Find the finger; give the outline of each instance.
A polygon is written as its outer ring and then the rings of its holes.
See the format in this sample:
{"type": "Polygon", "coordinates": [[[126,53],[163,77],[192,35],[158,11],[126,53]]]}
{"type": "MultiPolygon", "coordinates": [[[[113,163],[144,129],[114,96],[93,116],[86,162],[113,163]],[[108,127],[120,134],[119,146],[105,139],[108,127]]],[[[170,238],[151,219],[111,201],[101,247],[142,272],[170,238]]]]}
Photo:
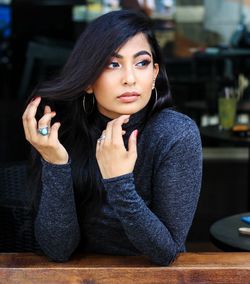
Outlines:
{"type": "Polygon", "coordinates": [[[106,138],[106,130],[103,130],[102,134],[101,135],[97,140],[97,142],[99,146],[104,143],[104,141],[106,138]]]}
{"type": "Polygon", "coordinates": [[[50,128],[50,124],[51,120],[56,114],[55,112],[49,112],[51,113],[47,113],[44,115],[43,116],[38,122],[38,129],[48,127],[50,128]]]}
{"type": "Polygon", "coordinates": [[[23,120],[23,124],[25,135],[28,140],[31,138],[31,134],[32,130],[35,130],[36,132],[37,126],[37,122],[35,118],[36,112],[37,112],[37,108],[41,101],[41,97],[36,97],[38,98],[35,98],[29,103],[24,112],[22,118],[23,120]]]}
{"type": "Polygon", "coordinates": [[[51,110],[50,106],[46,105],[44,109],[44,114],[40,119],[38,122],[38,126],[39,128],[42,127],[50,127],[51,120],[54,116],[55,118],[56,113],[55,111],[51,111],[51,110]]]}
{"type": "Polygon", "coordinates": [[[137,155],[137,142],[138,130],[134,130],[131,134],[129,138],[128,145],[128,151],[129,155],[133,156],[134,157],[138,156],[137,155]]]}
{"type": "Polygon", "coordinates": [[[96,154],[98,152],[100,148],[99,141],[97,139],[96,144],[96,154]]]}
{"type": "MultiPolygon", "coordinates": [[[[129,121],[129,115],[122,115],[120,117],[109,122],[108,123],[106,128],[105,139],[106,144],[111,142],[113,138],[113,128],[114,124],[120,125],[121,133],[121,135],[124,135],[126,132],[121,128],[121,124],[126,123],[129,121]]],[[[122,141],[121,139],[120,143],[122,141]]]]}
{"type": "Polygon", "coordinates": [[[122,132],[123,134],[122,126],[123,124],[128,122],[129,120],[129,115],[122,115],[113,122],[112,129],[112,141],[116,143],[120,143],[125,144],[123,143],[122,132]]]}
{"type": "Polygon", "coordinates": [[[105,130],[105,140],[106,144],[111,142],[112,138],[112,127],[113,121],[109,121],[111,122],[108,122],[105,130]]]}
{"type": "MultiPolygon", "coordinates": [[[[101,144],[103,143],[102,140],[99,139],[101,138],[97,139],[96,144],[96,153],[98,153],[101,149],[101,144]]],[[[103,141],[104,141],[104,140],[103,139],[103,141]]]]}
{"type": "Polygon", "coordinates": [[[46,105],[44,109],[44,114],[52,112],[51,111],[51,110],[50,106],[46,105]]]}
{"type": "MultiPolygon", "coordinates": [[[[44,115],[50,113],[51,111],[51,110],[50,106],[46,105],[45,106],[44,111],[44,115]]],[[[48,123],[46,124],[48,125],[43,126],[39,126],[39,122],[38,125],[38,129],[42,127],[48,127],[49,130],[51,126],[51,118],[48,123]]]]}
{"type": "Polygon", "coordinates": [[[106,130],[103,130],[101,136],[102,137],[106,137],[106,130]]]}
{"type": "Polygon", "coordinates": [[[59,122],[54,123],[51,127],[50,132],[50,139],[53,141],[58,141],[58,135],[59,129],[61,125],[59,122]]]}
{"type": "Polygon", "coordinates": [[[41,97],[37,97],[33,98],[27,106],[24,113],[23,114],[23,118],[27,118],[27,116],[29,116],[31,112],[34,112],[34,116],[36,114],[37,108],[41,101],[41,97]]]}

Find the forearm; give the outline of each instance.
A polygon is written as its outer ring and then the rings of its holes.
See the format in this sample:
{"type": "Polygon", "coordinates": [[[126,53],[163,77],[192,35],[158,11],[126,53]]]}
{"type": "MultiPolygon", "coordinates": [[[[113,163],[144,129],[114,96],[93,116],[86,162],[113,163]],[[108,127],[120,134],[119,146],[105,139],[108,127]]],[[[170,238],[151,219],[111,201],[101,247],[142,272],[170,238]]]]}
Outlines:
{"type": "Polygon", "coordinates": [[[104,184],[107,191],[108,200],[114,209],[117,217],[120,221],[128,237],[135,247],[142,253],[150,257],[153,262],[164,265],[169,264],[179,252],[184,251],[186,238],[193,219],[199,196],[201,183],[202,165],[201,144],[198,138],[194,141],[190,141],[190,134],[188,139],[181,140],[172,147],[170,152],[162,153],[159,163],[155,163],[155,174],[152,178],[152,182],[143,184],[143,179],[137,185],[146,186],[147,190],[151,192],[151,200],[146,203],[137,192],[133,174],[124,175],[116,178],[104,180],[104,184]]]}
{"type": "Polygon", "coordinates": [[[129,174],[117,178],[105,180],[104,182],[107,189],[109,202],[113,207],[117,216],[122,224],[125,231],[132,244],[143,254],[149,256],[153,262],[163,265],[167,265],[174,259],[176,255],[183,247],[176,243],[168,229],[161,221],[146,205],[144,201],[137,193],[135,189],[133,174],[129,174]]]}
{"type": "Polygon", "coordinates": [[[80,229],[78,224],[74,198],[71,174],[71,170],[69,165],[52,165],[43,161],[42,178],[42,192],[39,207],[35,221],[35,236],[41,248],[48,257],[55,261],[66,261],[78,245],[80,238],[80,229]]]}

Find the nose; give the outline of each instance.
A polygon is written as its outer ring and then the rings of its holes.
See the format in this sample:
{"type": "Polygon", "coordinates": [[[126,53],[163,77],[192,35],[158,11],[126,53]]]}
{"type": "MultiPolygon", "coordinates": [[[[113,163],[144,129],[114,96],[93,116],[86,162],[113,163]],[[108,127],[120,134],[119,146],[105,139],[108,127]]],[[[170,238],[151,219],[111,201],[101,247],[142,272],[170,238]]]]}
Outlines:
{"type": "Polygon", "coordinates": [[[136,79],[133,68],[131,67],[128,67],[124,68],[124,69],[122,81],[123,85],[126,85],[131,86],[135,85],[136,81],[136,79]]]}

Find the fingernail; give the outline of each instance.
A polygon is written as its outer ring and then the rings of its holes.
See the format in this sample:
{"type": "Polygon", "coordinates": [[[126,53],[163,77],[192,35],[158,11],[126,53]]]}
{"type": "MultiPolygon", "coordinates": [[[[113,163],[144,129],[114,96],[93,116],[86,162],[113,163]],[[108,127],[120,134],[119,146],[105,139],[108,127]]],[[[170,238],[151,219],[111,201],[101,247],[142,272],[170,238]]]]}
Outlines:
{"type": "Polygon", "coordinates": [[[138,130],[135,130],[134,133],[134,137],[137,138],[138,134],[138,130]]]}
{"type": "Polygon", "coordinates": [[[40,97],[38,96],[36,96],[32,98],[31,101],[32,102],[38,98],[40,97]]]}

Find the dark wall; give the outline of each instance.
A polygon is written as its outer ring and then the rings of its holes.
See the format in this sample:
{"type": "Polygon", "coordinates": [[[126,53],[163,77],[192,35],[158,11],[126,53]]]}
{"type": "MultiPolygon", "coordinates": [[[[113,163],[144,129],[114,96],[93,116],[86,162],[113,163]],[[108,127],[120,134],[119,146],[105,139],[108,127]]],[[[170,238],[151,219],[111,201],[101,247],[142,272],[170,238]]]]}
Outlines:
{"type": "Polygon", "coordinates": [[[66,41],[74,41],[75,37],[74,30],[74,26],[71,13],[72,5],[35,5],[30,2],[24,3],[21,1],[14,1],[12,8],[12,42],[11,46],[12,50],[12,65],[11,78],[12,80],[10,93],[12,97],[16,97],[17,92],[20,84],[20,75],[23,71],[25,60],[25,55],[27,47],[29,41],[39,38],[59,39],[66,41]]]}

